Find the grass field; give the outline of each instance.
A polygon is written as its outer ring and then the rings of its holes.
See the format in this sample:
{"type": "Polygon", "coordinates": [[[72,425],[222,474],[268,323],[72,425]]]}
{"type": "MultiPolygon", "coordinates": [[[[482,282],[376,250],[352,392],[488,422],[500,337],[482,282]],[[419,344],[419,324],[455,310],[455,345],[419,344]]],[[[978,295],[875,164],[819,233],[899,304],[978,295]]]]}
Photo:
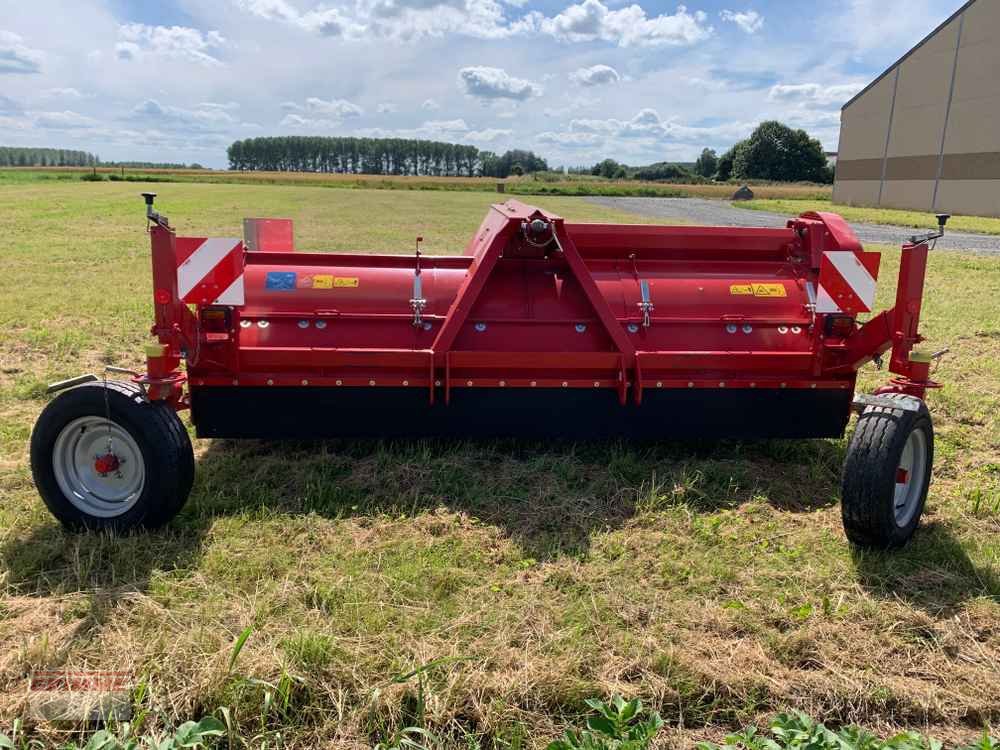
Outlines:
{"type": "MultiPolygon", "coordinates": [[[[306,186],[346,189],[376,189],[434,191],[495,191],[498,182],[503,182],[507,193],[514,195],[530,195],[683,197],[729,198],[738,186],[730,184],[701,184],[691,185],[630,180],[611,180],[585,175],[560,176],[557,172],[502,179],[484,177],[417,177],[283,172],[238,172],[203,170],[116,169],[111,168],[19,168],[15,169],[0,169],[0,184],[76,180],[87,175],[94,175],[110,180],[226,184],[306,186]]],[[[762,199],[829,199],[831,186],[802,183],[751,183],[756,194],[762,199]]]]}
{"type": "MultiPolygon", "coordinates": [[[[658,740],[662,747],[687,747],[788,708],[800,708],[831,724],[858,722],[883,732],[910,726],[950,741],[973,740],[1000,717],[1000,259],[943,252],[931,255],[922,326],[932,345],[952,347],[936,374],[947,386],[930,397],[937,433],[937,462],[927,515],[915,542],[895,555],[862,554],[845,543],[836,502],[844,442],[818,441],[676,445],[396,442],[280,443],[198,441],[198,476],[189,505],[167,532],[124,538],[64,534],[46,513],[30,481],[26,445],[48,381],[116,364],[138,365],[151,320],[149,262],[139,184],[35,180],[0,185],[0,732],[22,713],[30,670],[45,668],[127,670],[140,679],[146,728],[159,729],[227,707],[237,734],[251,746],[336,747],[367,747],[414,723],[436,732],[441,747],[541,747],[586,710],[584,699],[616,693],[641,697],[668,721],[658,740]],[[232,666],[233,643],[248,627],[251,634],[232,666]]],[[[157,205],[184,234],[236,232],[243,215],[292,216],[302,248],[409,252],[418,233],[429,252],[459,252],[496,194],[163,183],[157,205]]],[[[575,220],[636,220],[571,198],[544,198],[538,204],[575,220]]],[[[879,301],[889,302],[899,254],[886,248],[879,301]]],[[[38,727],[45,742],[68,742],[74,735],[38,727]]],[[[884,381],[885,374],[865,371],[866,386],[884,381]]]]}
{"type": "MultiPolygon", "coordinates": [[[[850,222],[875,223],[924,229],[934,223],[931,213],[896,209],[858,207],[831,203],[829,199],[769,198],[763,196],[756,200],[733,202],[735,207],[794,215],[807,211],[834,211],[850,222]]],[[[954,215],[948,223],[948,230],[1000,235],[1000,218],[954,215]]]]}

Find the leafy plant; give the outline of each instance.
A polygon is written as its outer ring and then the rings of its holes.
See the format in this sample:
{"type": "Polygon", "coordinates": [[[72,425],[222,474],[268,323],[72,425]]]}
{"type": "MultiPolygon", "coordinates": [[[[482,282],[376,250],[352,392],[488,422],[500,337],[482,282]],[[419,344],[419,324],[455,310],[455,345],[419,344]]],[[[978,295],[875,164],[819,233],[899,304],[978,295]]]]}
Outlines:
{"type": "Polygon", "coordinates": [[[563,736],[549,744],[548,750],[645,750],[664,723],[656,711],[643,718],[644,712],[640,699],[626,701],[620,696],[615,694],[610,704],[597,699],[590,699],[585,702],[596,712],[586,720],[586,729],[581,731],[567,730],[563,736]]]}
{"type": "MultiPolygon", "coordinates": [[[[860,727],[850,726],[834,731],[799,712],[789,714],[785,713],[777,715],[770,724],[770,737],[760,733],[756,727],[751,726],[728,736],[722,746],[707,742],[697,743],[698,750],[942,750],[942,743],[913,731],[903,732],[883,741],[860,727]]],[[[982,739],[974,744],[961,747],[956,750],[1000,750],[1000,744],[985,732],[982,739]]]]}

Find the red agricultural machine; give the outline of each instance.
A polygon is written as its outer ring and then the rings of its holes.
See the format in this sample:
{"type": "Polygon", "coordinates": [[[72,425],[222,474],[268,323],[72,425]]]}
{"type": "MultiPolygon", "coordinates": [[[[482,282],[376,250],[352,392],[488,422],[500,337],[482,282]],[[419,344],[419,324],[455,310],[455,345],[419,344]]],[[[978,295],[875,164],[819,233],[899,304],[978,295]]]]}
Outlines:
{"type": "Polygon", "coordinates": [[[51,386],[62,393],[43,410],[31,438],[34,481],[51,512],[69,528],[148,528],[165,524],[180,510],[193,484],[194,463],[190,441],[177,413],[189,409],[198,438],[449,437],[484,436],[647,439],[841,437],[854,410],[859,415],[843,473],[843,519],[849,539],[865,546],[896,547],[911,538],[923,509],[932,465],[933,431],[924,398],[933,356],[915,350],[929,242],[942,235],[947,216],[939,216],[939,230],[904,245],[894,308],[857,322],[872,307],[881,255],[864,250],[846,223],[834,213],[806,213],[779,229],[577,224],[515,200],[493,206],[461,256],[428,256],[416,250],[406,255],[296,252],[287,219],[247,219],[243,238],[180,237],[146,193],[146,211],[152,247],[154,322],[146,372],[118,382],[87,375],[51,386]],[[874,394],[854,396],[859,367],[888,353],[891,379],[874,394]]]}

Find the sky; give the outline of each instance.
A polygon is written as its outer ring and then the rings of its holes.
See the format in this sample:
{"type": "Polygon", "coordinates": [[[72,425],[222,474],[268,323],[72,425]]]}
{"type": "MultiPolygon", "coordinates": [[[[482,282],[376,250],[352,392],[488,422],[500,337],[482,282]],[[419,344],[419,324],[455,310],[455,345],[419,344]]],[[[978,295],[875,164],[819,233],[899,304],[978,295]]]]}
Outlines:
{"type": "Polygon", "coordinates": [[[723,151],[765,119],[778,119],[808,131],[830,151],[837,150],[840,106],[957,9],[961,0],[688,0],[687,5],[646,0],[149,0],[0,0],[0,144],[88,150],[107,160],[182,162],[224,168],[226,147],[235,139],[274,135],[326,135],[424,138],[472,144],[484,150],[531,149],[554,165],[586,165],[607,157],[629,164],[694,160],[704,147],[723,151]]]}

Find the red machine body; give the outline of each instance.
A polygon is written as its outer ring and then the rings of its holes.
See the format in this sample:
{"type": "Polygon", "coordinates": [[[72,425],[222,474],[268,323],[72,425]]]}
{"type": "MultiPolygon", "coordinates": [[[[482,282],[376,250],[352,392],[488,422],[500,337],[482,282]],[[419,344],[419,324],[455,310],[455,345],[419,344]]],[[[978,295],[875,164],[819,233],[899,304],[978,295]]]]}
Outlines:
{"type": "Polygon", "coordinates": [[[442,256],[295,252],[290,221],[247,220],[246,241],[178,237],[163,218],[151,214],[157,336],[144,381],[151,397],[190,408],[200,437],[279,437],[441,435],[717,437],[816,437],[841,435],[849,417],[858,368],[892,348],[890,370],[897,375],[883,390],[922,397],[930,382],[928,358],[914,354],[927,251],[926,243],[905,246],[895,307],[859,326],[856,315],[871,311],[880,254],[864,251],[845,221],[831,213],[808,213],[777,229],[577,224],[514,200],[492,208],[462,255],[442,256]]]}

